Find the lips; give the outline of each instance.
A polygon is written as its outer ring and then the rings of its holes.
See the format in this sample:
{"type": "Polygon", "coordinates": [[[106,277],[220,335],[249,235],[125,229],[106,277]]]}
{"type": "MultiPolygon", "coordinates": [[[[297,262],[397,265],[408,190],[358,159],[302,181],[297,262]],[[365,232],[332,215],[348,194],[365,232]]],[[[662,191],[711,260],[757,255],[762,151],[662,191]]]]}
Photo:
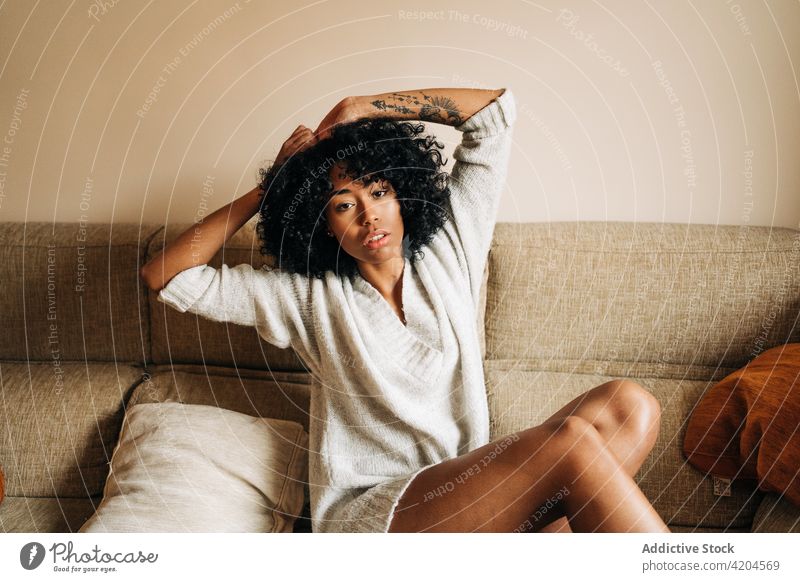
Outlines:
{"type": "Polygon", "coordinates": [[[377,229],[371,232],[363,239],[362,244],[366,246],[369,242],[371,238],[380,234],[382,234],[386,235],[391,234],[387,231],[382,229],[377,229]]]}

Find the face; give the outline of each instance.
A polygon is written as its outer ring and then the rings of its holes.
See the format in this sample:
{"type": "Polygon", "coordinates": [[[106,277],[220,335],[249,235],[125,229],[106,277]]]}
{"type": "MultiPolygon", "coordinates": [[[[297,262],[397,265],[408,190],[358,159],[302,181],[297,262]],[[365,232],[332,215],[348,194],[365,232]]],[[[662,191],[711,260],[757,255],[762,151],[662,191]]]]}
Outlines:
{"type": "Polygon", "coordinates": [[[390,258],[402,257],[402,242],[404,235],[404,227],[396,192],[389,181],[383,180],[367,184],[355,181],[345,174],[344,167],[337,164],[332,167],[329,174],[333,185],[333,193],[325,210],[329,230],[337,240],[344,251],[353,257],[356,261],[370,263],[380,263],[390,258]],[[365,238],[377,229],[389,233],[376,243],[365,243],[365,238]]]}

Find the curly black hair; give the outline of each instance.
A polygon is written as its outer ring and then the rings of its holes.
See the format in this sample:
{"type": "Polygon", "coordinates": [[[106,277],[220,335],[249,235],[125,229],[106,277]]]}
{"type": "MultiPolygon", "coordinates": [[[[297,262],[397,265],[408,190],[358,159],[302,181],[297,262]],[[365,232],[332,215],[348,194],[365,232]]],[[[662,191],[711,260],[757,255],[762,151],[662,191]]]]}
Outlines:
{"type": "Polygon", "coordinates": [[[439,151],[445,146],[432,135],[421,135],[425,129],[423,123],[394,120],[388,117],[374,117],[336,126],[329,137],[292,156],[280,164],[275,163],[267,170],[259,169],[260,181],[259,186],[264,194],[256,229],[261,243],[261,254],[275,257],[281,270],[323,278],[328,271],[349,276],[358,273],[357,261],[341,248],[336,238],[328,236],[325,211],[333,185],[328,171],[336,162],[345,164],[348,177],[366,184],[387,179],[397,193],[407,241],[404,245],[412,263],[425,256],[421,248],[430,242],[447,219],[445,207],[450,196],[449,175],[440,169],[446,164],[439,151]]]}

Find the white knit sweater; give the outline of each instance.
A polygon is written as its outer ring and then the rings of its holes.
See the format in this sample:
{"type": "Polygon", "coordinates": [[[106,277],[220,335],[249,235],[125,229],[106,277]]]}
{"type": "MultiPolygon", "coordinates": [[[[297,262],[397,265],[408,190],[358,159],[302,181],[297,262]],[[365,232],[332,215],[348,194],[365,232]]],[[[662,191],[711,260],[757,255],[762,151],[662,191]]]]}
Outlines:
{"type": "Polygon", "coordinates": [[[412,266],[407,255],[403,273],[402,300],[408,326],[404,326],[390,305],[371,284],[359,275],[350,278],[329,272],[323,280],[281,271],[254,269],[248,263],[218,269],[201,264],[177,274],[159,294],[159,301],[209,319],[256,327],[263,340],[282,348],[293,347],[313,376],[310,416],[309,487],[311,498],[312,532],[387,532],[397,502],[413,477],[427,467],[468,452],[489,442],[489,416],[475,312],[509,159],[516,105],[510,88],[503,94],[457,127],[463,139],[453,152],[455,160],[450,179],[450,219],[424,250],[425,257],[412,266]]]}

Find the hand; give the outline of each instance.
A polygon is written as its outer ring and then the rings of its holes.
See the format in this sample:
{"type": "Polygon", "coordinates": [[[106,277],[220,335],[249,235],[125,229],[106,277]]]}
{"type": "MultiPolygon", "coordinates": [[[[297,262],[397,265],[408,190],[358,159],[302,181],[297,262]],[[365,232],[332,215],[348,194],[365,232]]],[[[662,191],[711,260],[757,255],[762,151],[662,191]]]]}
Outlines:
{"type": "Polygon", "coordinates": [[[282,164],[285,160],[315,144],[318,140],[307,126],[299,125],[288,139],[284,143],[275,161],[278,164],[282,164]]]}
{"type": "Polygon", "coordinates": [[[333,129],[337,126],[355,121],[365,116],[358,106],[358,100],[353,97],[347,97],[339,102],[325,117],[320,123],[314,133],[318,140],[321,140],[329,138],[333,129]]]}

